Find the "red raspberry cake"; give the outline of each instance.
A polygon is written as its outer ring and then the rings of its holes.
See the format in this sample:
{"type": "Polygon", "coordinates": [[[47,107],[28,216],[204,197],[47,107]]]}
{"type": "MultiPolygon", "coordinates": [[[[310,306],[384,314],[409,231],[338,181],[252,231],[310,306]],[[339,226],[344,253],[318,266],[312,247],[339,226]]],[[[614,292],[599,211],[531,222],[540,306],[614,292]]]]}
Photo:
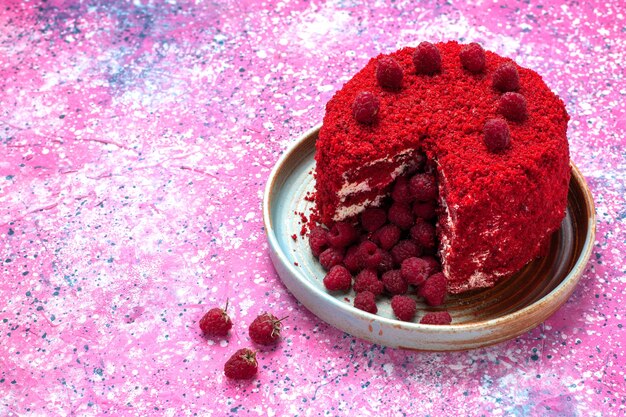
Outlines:
{"type": "Polygon", "coordinates": [[[389,215],[400,216],[413,204],[413,212],[428,210],[428,195],[438,201],[436,231],[439,244],[438,251],[449,292],[454,293],[490,286],[503,277],[509,276],[540,255],[553,232],[558,230],[565,214],[570,174],[568,142],[566,136],[568,117],[564,104],[546,85],[538,74],[475,44],[463,45],[453,42],[433,44],[424,42],[416,48],[407,47],[390,54],[374,58],[336,93],[328,103],[316,147],[316,204],[321,221],[329,228],[337,222],[355,220],[367,207],[380,206],[392,193],[392,186],[397,177],[411,178],[394,188],[399,208],[389,215]],[[410,193],[418,199],[410,204],[410,193]],[[436,181],[433,194],[432,177],[436,181]]]}

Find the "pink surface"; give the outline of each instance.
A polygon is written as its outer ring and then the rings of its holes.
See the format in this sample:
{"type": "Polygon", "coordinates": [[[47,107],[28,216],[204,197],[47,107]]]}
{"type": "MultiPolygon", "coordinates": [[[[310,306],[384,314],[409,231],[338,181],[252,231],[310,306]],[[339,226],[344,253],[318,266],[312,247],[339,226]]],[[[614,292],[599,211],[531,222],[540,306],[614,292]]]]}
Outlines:
{"type": "Polygon", "coordinates": [[[478,7],[435,1],[420,6],[399,1],[367,7],[351,2],[238,2],[69,1],[51,0],[44,2],[5,2],[0,15],[0,263],[0,416],[129,415],[180,416],[267,415],[271,416],[412,415],[618,416],[626,414],[626,320],[625,208],[626,104],[626,20],[620,2],[484,2],[478,7]],[[322,119],[325,101],[372,56],[423,40],[475,41],[543,74],[546,81],[564,100],[572,118],[569,130],[572,158],[586,176],[597,202],[598,232],[592,259],[572,299],[540,327],[516,339],[490,348],[455,353],[415,353],[374,346],[331,328],[300,306],[281,284],[270,262],[261,213],[262,190],[273,164],[294,139],[322,119]],[[281,345],[259,350],[259,378],[249,383],[233,383],[223,377],[223,363],[237,349],[251,345],[246,328],[258,313],[268,310],[280,317],[288,315],[281,345]],[[228,297],[234,326],[228,339],[207,340],[199,334],[197,322],[208,307],[223,305],[228,297]]]}

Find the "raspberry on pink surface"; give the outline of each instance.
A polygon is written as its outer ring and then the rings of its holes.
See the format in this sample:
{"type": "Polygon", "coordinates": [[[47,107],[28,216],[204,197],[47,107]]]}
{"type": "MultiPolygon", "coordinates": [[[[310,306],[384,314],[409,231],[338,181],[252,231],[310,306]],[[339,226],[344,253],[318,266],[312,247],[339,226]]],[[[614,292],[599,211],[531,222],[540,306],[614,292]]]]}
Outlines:
{"type": "Polygon", "coordinates": [[[399,63],[393,58],[384,56],[378,59],[376,70],[376,77],[378,82],[382,87],[390,89],[398,89],[401,87],[403,76],[403,71],[399,63]]]}
{"type": "Polygon", "coordinates": [[[441,56],[439,50],[434,44],[424,41],[419,44],[415,50],[413,57],[414,66],[418,74],[433,75],[441,71],[441,56]]]}
{"type": "Polygon", "coordinates": [[[421,324],[444,325],[451,324],[452,318],[450,314],[446,311],[441,311],[439,312],[430,312],[426,314],[421,318],[420,323],[421,324]]]}
{"type": "Polygon", "coordinates": [[[377,307],[375,298],[376,298],[375,294],[369,291],[358,292],[354,299],[354,306],[359,309],[373,314],[376,314],[378,310],[377,307]]]}
{"type": "Polygon", "coordinates": [[[258,368],[258,363],[256,357],[256,352],[248,348],[244,348],[237,351],[228,359],[224,366],[224,373],[227,378],[238,380],[249,379],[253,378],[257,374],[258,368]]]}
{"type": "Polygon", "coordinates": [[[418,295],[422,296],[427,304],[431,306],[438,306],[444,303],[447,292],[447,280],[443,273],[439,272],[430,276],[418,291],[418,295]]]}
{"type": "Polygon", "coordinates": [[[379,110],[380,102],[378,98],[371,92],[361,92],[356,97],[352,106],[352,110],[354,119],[363,124],[369,124],[373,123],[379,110]]]}
{"type": "Polygon", "coordinates": [[[400,295],[394,295],[391,300],[391,306],[395,316],[400,320],[405,321],[412,321],[416,313],[417,308],[416,301],[412,298],[408,296],[400,295]]]}
{"type": "Polygon", "coordinates": [[[199,321],[199,326],[204,335],[209,337],[222,336],[226,336],[233,325],[232,321],[227,313],[228,303],[227,299],[225,309],[216,307],[209,310],[199,321]]]}
{"type": "Polygon", "coordinates": [[[406,294],[408,290],[408,285],[406,281],[402,278],[400,270],[392,270],[385,272],[382,276],[382,281],[386,290],[391,294],[396,295],[406,294]]]}
{"type": "Polygon", "coordinates": [[[256,317],[249,327],[248,331],[250,339],[254,342],[261,345],[272,345],[277,343],[280,338],[282,326],[282,320],[286,318],[279,319],[272,314],[266,312],[256,317]]]}
{"type": "Polygon", "coordinates": [[[336,265],[330,269],[330,270],[323,279],[323,283],[327,290],[332,291],[348,291],[351,287],[352,281],[352,277],[349,271],[345,267],[340,265],[336,265]]]}
{"type": "Polygon", "coordinates": [[[507,122],[499,118],[491,119],[486,122],[484,126],[484,142],[490,152],[498,152],[510,147],[510,131],[507,122]]]}

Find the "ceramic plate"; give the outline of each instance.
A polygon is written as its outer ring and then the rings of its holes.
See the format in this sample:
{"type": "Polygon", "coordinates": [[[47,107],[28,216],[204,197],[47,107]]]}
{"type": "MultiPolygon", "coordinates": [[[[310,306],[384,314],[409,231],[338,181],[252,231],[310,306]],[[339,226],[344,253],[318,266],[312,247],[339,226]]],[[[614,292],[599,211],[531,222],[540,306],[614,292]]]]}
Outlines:
{"type": "MultiPolygon", "coordinates": [[[[438,351],[471,349],[498,343],[520,335],[535,327],[550,316],[569,298],[580,278],[591,254],[595,232],[595,213],[593,199],[582,175],[573,164],[568,200],[567,213],[560,230],[552,238],[548,255],[532,262],[514,276],[489,289],[449,296],[442,309],[449,311],[454,323],[447,326],[424,325],[414,322],[404,322],[394,319],[388,299],[378,300],[378,313],[374,315],[352,307],[354,292],[339,295],[327,293],[322,282],[325,272],[311,253],[306,236],[300,236],[303,224],[300,212],[307,216],[314,203],[308,197],[314,192],[315,143],[319,129],[318,125],[302,136],[285,152],[272,171],[265,190],[263,205],[264,222],[269,241],[271,258],[280,277],[287,288],[301,303],[321,319],[335,327],[352,335],[378,344],[407,349],[438,351]]],[[[418,302],[418,320],[423,312],[439,310],[418,302]]]]}

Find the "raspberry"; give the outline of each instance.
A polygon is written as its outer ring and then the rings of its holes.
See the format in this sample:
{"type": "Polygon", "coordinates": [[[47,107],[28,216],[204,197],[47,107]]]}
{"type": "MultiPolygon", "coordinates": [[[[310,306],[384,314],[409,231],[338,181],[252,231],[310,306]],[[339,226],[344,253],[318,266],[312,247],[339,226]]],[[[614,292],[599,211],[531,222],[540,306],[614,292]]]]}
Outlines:
{"type": "Polygon", "coordinates": [[[372,236],[372,240],[377,243],[379,247],[385,250],[390,250],[399,240],[401,236],[401,231],[399,227],[394,224],[387,224],[382,227],[375,232],[372,236]]]}
{"type": "Polygon", "coordinates": [[[426,248],[434,248],[436,245],[436,238],[435,227],[429,223],[422,219],[418,219],[415,224],[410,230],[410,234],[411,238],[417,242],[421,247],[426,248]]]}
{"type": "Polygon", "coordinates": [[[510,62],[509,62],[500,66],[494,71],[492,80],[494,88],[502,92],[517,91],[520,87],[520,82],[519,75],[516,65],[510,62]]]}
{"type": "Polygon", "coordinates": [[[485,67],[486,63],[486,58],[484,49],[477,43],[471,43],[462,48],[460,55],[460,61],[464,68],[473,73],[479,73],[483,71],[485,67]]]}
{"type": "Polygon", "coordinates": [[[435,257],[431,256],[422,256],[421,259],[425,260],[429,265],[430,271],[428,274],[428,276],[441,271],[441,265],[440,263],[435,257]]]}
{"type": "Polygon", "coordinates": [[[383,87],[391,89],[400,89],[403,77],[403,70],[397,61],[390,57],[382,57],[377,61],[376,73],[376,77],[379,84],[383,87]]]}
{"type": "Polygon", "coordinates": [[[411,191],[413,194],[415,199],[423,202],[435,200],[437,197],[437,186],[436,181],[434,175],[425,173],[420,173],[422,174],[417,174],[412,177],[409,182],[411,191]]]}
{"type": "Polygon", "coordinates": [[[441,71],[441,56],[439,51],[436,46],[429,42],[421,42],[415,50],[413,57],[413,61],[418,74],[432,75],[441,71]]]}
{"type": "Polygon", "coordinates": [[[509,147],[510,143],[510,131],[507,123],[502,119],[490,119],[485,123],[483,133],[484,131],[484,142],[490,152],[496,153],[509,147]]]}
{"type": "Polygon", "coordinates": [[[343,250],[337,248],[331,247],[322,252],[319,257],[319,262],[326,271],[330,270],[333,266],[341,264],[343,261],[343,250]]]}
{"type": "Polygon", "coordinates": [[[405,294],[408,290],[408,285],[406,281],[402,278],[400,270],[392,270],[385,272],[382,276],[382,281],[385,288],[389,293],[394,295],[405,294]]]}
{"type": "Polygon", "coordinates": [[[382,254],[380,250],[374,242],[366,240],[359,244],[358,251],[358,255],[360,262],[361,268],[376,268],[382,259],[382,254]]]}
{"type": "Polygon", "coordinates": [[[429,276],[432,270],[429,262],[421,258],[413,257],[405,259],[402,263],[400,271],[403,278],[410,284],[417,286],[419,286],[423,284],[429,276]]]}
{"type": "Polygon", "coordinates": [[[356,229],[352,224],[345,222],[336,222],[332,227],[328,233],[327,238],[330,245],[336,248],[343,248],[348,246],[352,243],[358,239],[358,233],[356,229]]]}
{"type": "Polygon", "coordinates": [[[354,306],[359,309],[373,314],[377,314],[377,307],[375,299],[375,295],[369,291],[364,291],[357,294],[354,299],[354,306]]]}
{"type": "Polygon", "coordinates": [[[433,200],[429,202],[414,202],[412,209],[413,213],[416,217],[421,218],[425,220],[433,220],[436,216],[436,206],[433,200]]]}
{"type": "Polygon", "coordinates": [[[379,110],[380,103],[377,97],[370,92],[361,92],[356,97],[353,103],[352,108],[353,116],[357,122],[365,124],[371,124],[374,120],[379,110]]]}
{"type": "Polygon", "coordinates": [[[388,217],[389,221],[397,226],[402,229],[408,229],[412,226],[414,222],[414,218],[412,213],[411,208],[408,204],[397,203],[393,203],[390,207],[388,211],[388,217]]]}
{"type": "Polygon", "coordinates": [[[278,319],[272,314],[266,312],[256,317],[249,327],[249,335],[252,341],[261,345],[271,345],[276,343],[280,337],[280,335],[282,324],[281,322],[286,318],[278,319]]]}
{"type": "Polygon", "coordinates": [[[378,208],[369,208],[362,212],[360,218],[361,224],[366,231],[371,232],[375,231],[385,224],[387,220],[387,216],[385,210],[378,208]]]}
{"type": "Polygon", "coordinates": [[[419,257],[421,254],[421,248],[414,242],[410,240],[400,240],[391,250],[391,254],[396,265],[401,265],[404,260],[411,257],[419,257]]]}
{"type": "Polygon", "coordinates": [[[394,201],[398,203],[407,204],[411,203],[415,199],[411,192],[408,179],[405,177],[398,177],[395,182],[392,191],[391,196],[394,201]]]}
{"type": "Polygon", "coordinates": [[[430,276],[422,286],[419,291],[419,295],[423,297],[428,305],[435,306],[443,304],[447,291],[447,281],[443,273],[439,272],[430,276]]]}
{"type": "Polygon", "coordinates": [[[416,305],[416,301],[412,298],[408,296],[398,295],[394,295],[391,300],[391,306],[395,316],[399,319],[403,321],[412,321],[415,315],[417,306],[416,305]]]}
{"type": "Polygon", "coordinates": [[[526,120],[528,116],[527,103],[525,97],[519,93],[511,92],[507,92],[502,95],[498,104],[498,112],[503,115],[506,119],[518,122],[522,122],[526,120]]]}
{"type": "Polygon", "coordinates": [[[313,254],[316,258],[328,247],[327,230],[320,226],[316,226],[309,232],[309,244],[313,254]]]}
{"type": "Polygon", "coordinates": [[[346,267],[349,272],[354,273],[358,272],[361,268],[361,261],[358,252],[358,245],[353,245],[348,248],[345,254],[343,261],[344,266],[346,267]]]}
{"type": "Polygon", "coordinates": [[[226,336],[231,328],[233,324],[226,311],[228,307],[228,301],[227,299],[225,308],[212,308],[200,319],[199,326],[203,334],[210,337],[217,336],[226,336]]]}
{"type": "Polygon", "coordinates": [[[371,269],[365,269],[356,276],[353,288],[356,293],[367,291],[372,293],[376,296],[381,295],[384,289],[384,285],[378,278],[376,271],[371,269]]]}
{"type": "Polygon", "coordinates": [[[231,379],[251,379],[256,375],[258,368],[258,363],[256,359],[256,352],[246,347],[235,352],[226,362],[224,368],[225,376],[231,379]]]}
{"type": "Polygon", "coordinates": [[[394,265],[393,257],[390,253],[385,251],[381,251],[382,258],[381,261],[378,266],[377,269],[380,273],[383,273],[393,269],[394,265]]]}
{"type": "Polygon", "coordinates": [[[443,325],[447,325],[451,323],[452,319],[450,315],[447,311],[442,311],[438,312],[431,312],[426,314],[421,318],[420,323],[422,324],[443,325]]]}
{"type": "Polygon", "coordinates": [[[332,291],[347,291],[351,288],[352,278],[350,273],[344,266],[336,265],[330,269],[330,270],[323,279],[323,283],[327,290],[332,291]]]}

